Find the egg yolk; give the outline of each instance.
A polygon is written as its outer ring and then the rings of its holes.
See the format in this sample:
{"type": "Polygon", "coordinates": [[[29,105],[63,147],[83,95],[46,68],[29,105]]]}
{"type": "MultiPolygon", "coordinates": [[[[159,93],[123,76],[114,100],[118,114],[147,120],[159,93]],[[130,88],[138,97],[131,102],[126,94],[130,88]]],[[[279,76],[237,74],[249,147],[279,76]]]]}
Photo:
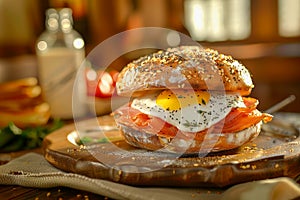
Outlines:
{"type": "Polygon", "coordinates": [[[175,91],[169,90],[164,90],[157,96],[156,103],[158,105],[164,109],[169,111],[178,110],[185,107],[197,104],[200,105],[206,105],[208,102],[210,98],[210,94],[208,92],[195,90],[173,90],[175,91]]]}

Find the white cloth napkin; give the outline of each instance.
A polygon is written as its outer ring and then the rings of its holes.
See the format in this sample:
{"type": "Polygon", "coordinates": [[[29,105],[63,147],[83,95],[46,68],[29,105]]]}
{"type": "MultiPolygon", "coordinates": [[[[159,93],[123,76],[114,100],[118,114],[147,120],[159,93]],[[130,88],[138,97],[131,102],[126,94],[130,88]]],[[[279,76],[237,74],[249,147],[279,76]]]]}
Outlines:
{"type": "Polygon", "coordinates": [[[148,187],[135,187],[104,180],[91,178],[81,175],[62,171],[54,167],[46,161],[42,155],[34,153],[29,153],[27,154],[15,159],[4,165],[0,166],[0,184],[7,185],[17,185],[29,187],[46,188],[61,186],[88,191],[115,199],[126,199],[135,200],[154,199],[152,200],[163,199],[165,200],[170,199],[191,199],[224,200],[230,199],[234,200],[238,199],[245,200],[255,199],[255,198],[263,200],[281,200],[292,199],[300,196],[300,186],[293,180],[285,177],[273,179],[245,183],[234,186],[226,190],[205,188],[170,188],[148,187]]]}

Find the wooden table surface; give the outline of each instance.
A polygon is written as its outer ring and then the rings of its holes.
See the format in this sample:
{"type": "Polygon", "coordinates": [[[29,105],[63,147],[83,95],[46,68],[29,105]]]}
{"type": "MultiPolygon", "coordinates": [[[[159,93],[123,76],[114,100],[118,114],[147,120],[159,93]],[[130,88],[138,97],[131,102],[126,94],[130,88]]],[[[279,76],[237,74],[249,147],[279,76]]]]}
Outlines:
{"type": "MultiPolygon", "coordinates": [[[[0,200],[57,200],[100,200],[102,199],[109,200],[110,198],[103,196],[84,191],[74,189],[65,187],[59,187],[40,189],[42,188],[33,188],[25,187],[14,185],[0,185],[0,200]]],[[[13,159],[25,154],[29,152],[33,152],[42,154],[43,152],[41,148],[36,149],[9,153],[0,153],[0,166],[8,162],[13,159]]]]}
{"type": "MultiPolygon", "coordinates": [[[[31,188],[23,187],[15,185],[0,185],[0,200],[8,200],[6,199],[15,200],[39,200],[48,199],[65,200],[72,199],[77,200],[82,199],[86,200],[97,199],[110,199],[104,196],[94,194],[89,192],[64,187],[44,188],[46,189],[36,188],[31,188]]],[[[36,149],[23,151],[8,153],[0,153],[0,166],[12,160],[29,152],[33,152],[38,153],[42,155],[44,153],[41,147],[36,149]]],[[[299,123],[300,116],[298,113],[294,117],[299,123]]]]}
{"type": "Polygon", "coordinates": [[[83,191],[72,189],[71,188],[59,187],[43,189],[33,188],[27,188],[19,186],[0,186],[0,199],[3,200],[46,200],[44,199],[51,200],[96,200],[106,199],[108,200],[109,198],[91,193],[83,191]]]}

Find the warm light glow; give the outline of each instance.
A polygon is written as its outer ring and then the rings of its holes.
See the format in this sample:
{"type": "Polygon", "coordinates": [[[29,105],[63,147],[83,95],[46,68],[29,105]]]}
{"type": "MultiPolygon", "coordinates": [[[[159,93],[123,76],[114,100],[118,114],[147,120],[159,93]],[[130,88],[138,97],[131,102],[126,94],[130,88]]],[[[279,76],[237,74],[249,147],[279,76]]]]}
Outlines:
{"type": "Polygon", "coordinates": [[[72,26],[70,19],[62,19],[61,22],[61,27],[64,32],[67,32],[71,30],[72,26]]]}
{"type": "Polygon", "coordinates": [[[209,33],[207,36],[207,40],[212,41],[223,41],[227,39],[227,36],[225,28],[225,7],[226,9],[225,3],[227,2],[220,0],[211,0],[210,2],[209,0],[208,10],[209,8],[208,17],[208,21],[207,26],[209,33]]]}
{"type": "Polygon", "coordinates": [[[100,77],[101,77],[101,82],[105,82],[110,85],[114,84],[113,83],[113,80],[111,76],[108,72],[104,72],[100,77]]]}
{"type": "Polygon", "coordinates": [[[105,94],[106,94],[110,93],[113,88],[112,86],[113,82],[113,80],[109,73],[105,72],[104,72],[100,79],[99,84],[98,86],[101,92],[105,94]]]}
{"type": "Polygon", "coordinates": [[[83,48],[84,46],[84,40],[81,38],[76,38],[73,42],[73,44],[74,48],[79,49],[83,48]]]}
{"type": "Polygon", "coordinates": [[[227,13],[230,20],[230,23],[228,23],[228,35],[229,39],[235,40],[239,40],[247,38],[250,34],[251,30],[251,24],[250,1],[248,0],[230,0],[228,4],[229,4],[230,12],[227,13]]]}
{"type": "Polygon", "coordinates": [[[52,18],[51,18],[47,21],[48,25],[47,23],[49,30],[53,30],[53,31],[58,29],[58,21],[56,17],[55,19],[52,15],[52,18]]]}
{"type": "Polygon", "coordinates": [[[208,0],[210,1],[202,0],[186,0],[184,5],[185,19],[185,24],[191,35],[194,40],[201,41],[205,40],[210,41],[240,40],[244,39],[249,36],[251,31],[250,10],[250,0],[208,0]]]}
{"type": "Polygon", "coordinates": [[[279,20],[278,18],[279,24],[279,33],[281,36],[290,37],[299,36],[300,34],[300,0],[278,0],[279,16],[279,20]]]}
{"type": "Polygon", "coordinates": [[[37,45],[37,48],[41,51],[43,51],[47,49],[47,43],[44,41],[39,41],[37,45]]]}
{"type": "Polygon", "coordinates": [[[206,2],[202,0],[186,0],[184,6],[185,21],[187,28],[190,32],[192,38],[199,41],[204,40],[206,36],[206,27],[205,20],[206,22],[205,15],[205,8],[206,2]]]}
{"type": "Polygon", "coordinates": [[[106,94],[110,93],[110,92],[112,88],[112,87],[108,82],[104,81],[99,83],[99,88],[102,93],[106,94]]]}

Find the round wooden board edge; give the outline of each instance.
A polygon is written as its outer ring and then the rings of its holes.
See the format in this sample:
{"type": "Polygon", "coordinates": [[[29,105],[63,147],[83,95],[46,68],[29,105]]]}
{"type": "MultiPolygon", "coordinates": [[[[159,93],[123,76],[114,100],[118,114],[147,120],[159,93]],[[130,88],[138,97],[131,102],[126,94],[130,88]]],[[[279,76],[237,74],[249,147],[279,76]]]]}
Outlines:
{"type": "Polygon", "coordinates": [[[88,176],[94,178],[106,179],[112,181],[125,184],[141,186],[165,186],[194,187],[202,186],[209,187],[224,187],[244,182],[278,177],[283,176],[287,176],[293,178],[297,177],[300,173],[300,171],[296,169],[300,162],[300,153],[294,156],[280,157],[275,157],[268,160],[266,159],[262,161],[266,166],[270,166],[266,170],[262,170],[260,176],[254,176],[258,173],[252,168],[256,165],[257,161],[245,163],[235,163],[217,166],[210,169],[205,169],[198,167],[191,169],[194,173],[193,181],[186,180],[189,174],[176,173],[176,169],[164,169],[157,172],[152,172],[150,175],[146,173],[140,174],[138,179],[135,178],[133,174],[116,171],[112,173],[113,169],[109,169],[104,165],[97,165],[93,164],[96,160],[92,158],[93,156],[86,151],[82,151],[80,147],[69,142],[67,138],[68,134],[75,130],[75,124],[69,124],[50,134],[44,140],[43,145],[44,155],[47,161],[56,167],[68,172],[76,173],[88,176]],[[79,159],[87,168],[76,169],[76,163],[79,159]],[[166,174],[161,177],[162,181],[157,176],[163,172],[166,174]],[[92,173],[90,173],[88,166],[92,168],[92,173]],[[237,172],[241,176],[235,176],[237,172]],[[114,174],[114,176],[110,176],[109,174],[114,174]],[[100,173],[96,171],[102,171],[100,173]]]}

